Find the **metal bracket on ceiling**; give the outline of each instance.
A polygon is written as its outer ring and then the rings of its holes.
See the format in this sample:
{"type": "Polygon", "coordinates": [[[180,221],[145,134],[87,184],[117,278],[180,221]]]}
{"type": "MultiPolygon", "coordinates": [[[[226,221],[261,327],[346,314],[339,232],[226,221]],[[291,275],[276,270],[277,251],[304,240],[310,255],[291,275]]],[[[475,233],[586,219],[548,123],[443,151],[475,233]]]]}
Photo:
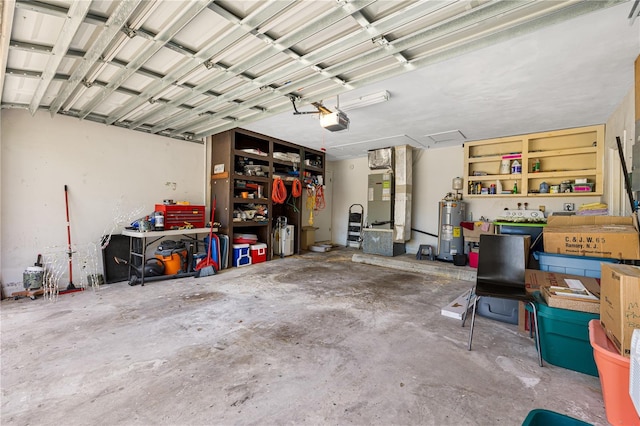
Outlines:
{"type": "Polygon", "coordinates": [[[320,102],[312,102],[311,105],[315,107],[317,111],[298,111],[296,105],[296,101],[300,101],[302,99],[294,95],[287,95],[290,99],[294,109],[294,115],[315,114],[330,114],[333,112],[327,108],[320,102]]]}
{"type": "Polygon", "coordinates": [[[130,38],[130,39],[134,38],[137,34],[137,32],[135,29],[127,27],[123,27],[122,30],[126,36],[130,38]]]}

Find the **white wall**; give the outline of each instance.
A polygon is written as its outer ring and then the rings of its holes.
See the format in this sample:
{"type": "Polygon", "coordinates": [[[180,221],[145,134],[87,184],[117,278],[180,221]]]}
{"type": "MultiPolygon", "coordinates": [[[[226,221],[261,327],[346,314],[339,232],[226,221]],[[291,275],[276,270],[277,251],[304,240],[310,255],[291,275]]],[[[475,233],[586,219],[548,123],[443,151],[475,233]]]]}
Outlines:
{"type": "MultiPolygon", "coordinates": [[[[136,210],[146,214],[153,212],[155,203],[162,203],[163,198],[205,205],[206,183],[205,175],[206,153],[204,144],[186,142],[62,116],[52,118],[47,112],[39,112],[34,116],[23,110],[3,110],[1,118],[1,193],[0,276],[5,296],[22,289],[22,274],[26,267],[32,266],[39,252],[67,252],[67,239],[64,185],[68,185],[71,235],[72,243],[80,248],[99,241],[104,232],[116,227],[115,232],[119,233],[127,223],[115,224],[115,218],[130,217],[136,210]],[[175,188],[166,182],[175,183],[175,188]]],[[[74,264],[74,281],[82,269],[74,264]]],[[[101,256],[98,272],[102,272],[101,256]]]]}
{"type": "Polygon", "coordinates": [[[620,158],[617,147],[616,137],[620,137],[625,155],[627,170],[630,174],[632,170],[632,149],[635,139],[635,102],[634,91],[632,88],[627,94],[621,104],[614,112],[606,123],[605,142],[605,167],[604,174],[606,195],[603,199],[609,206],[610,215],[628,215],[632,211],[625,187],[620,158]]]}

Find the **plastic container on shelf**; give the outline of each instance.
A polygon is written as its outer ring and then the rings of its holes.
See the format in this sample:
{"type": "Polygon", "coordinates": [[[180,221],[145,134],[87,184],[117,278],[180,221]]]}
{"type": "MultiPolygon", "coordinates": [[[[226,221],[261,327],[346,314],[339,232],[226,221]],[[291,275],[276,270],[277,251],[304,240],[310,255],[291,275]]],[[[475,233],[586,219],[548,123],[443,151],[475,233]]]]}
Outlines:
{"type": "Polygon", "coordinates": [[[236,244],[253,244],[257,243],[259,237],[255,234],[238,233],[234,233],[233,236],[233,243],[236,244]]]}
{"type": "Polygon", "coordinates": [[[511,164],[511,174],[521,174],[522,172],[522,167],[519,161],[518,160],[514,160],[511,164]]]}
{"type": "Polygon", "coordinates": [[[614,344],[610,342],[599,320],[591,320],[588,325],[590,343],[593,349],[593,354],[599,374],[607,420],[612,425],[640,426],[640,419],[629,394],[630,359],[620,355],[614,344]]]}

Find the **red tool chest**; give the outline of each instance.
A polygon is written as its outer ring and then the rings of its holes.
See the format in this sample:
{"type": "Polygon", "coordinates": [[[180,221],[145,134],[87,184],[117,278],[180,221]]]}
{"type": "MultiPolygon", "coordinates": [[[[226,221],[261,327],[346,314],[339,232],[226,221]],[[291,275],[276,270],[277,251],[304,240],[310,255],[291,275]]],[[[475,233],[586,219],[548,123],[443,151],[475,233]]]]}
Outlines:
{"type": "Polygon", "coordinates": [[[183,228],[191,224],[193,228],[205,228],[205,206],[201,205],[175,205],[155,204],[155,211],[162,212],[164,216],[164,226],[166,230],[183,228]]]}

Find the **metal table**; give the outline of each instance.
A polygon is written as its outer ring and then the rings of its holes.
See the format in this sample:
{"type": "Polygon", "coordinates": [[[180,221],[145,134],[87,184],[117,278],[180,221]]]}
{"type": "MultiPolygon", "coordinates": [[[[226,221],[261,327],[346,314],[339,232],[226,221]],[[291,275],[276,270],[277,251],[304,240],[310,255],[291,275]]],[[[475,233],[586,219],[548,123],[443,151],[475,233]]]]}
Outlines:
{"type": "Polygon", "coordinates": [[[129,250],[129,276],[131,280],[131,270],[134,258],[139,258],[141,261],[140,281],[142,286],[144,286],[144,266],[146,258],[146,253],[148,246],[165,237],[179,235],[184,236],[195,241],[198,241],[197,234],[207,234],[211,232],[217,232],[218,228],[192,228],[190,229],[185,229],[158,231],[149,231],[141,232],[137,230],[132,230],[126,229],[122,231],[122,235],[130,237],[129,250]],[[142,246],[140,251],[134,250],[134,238],[140,239],[142,246]]]}

